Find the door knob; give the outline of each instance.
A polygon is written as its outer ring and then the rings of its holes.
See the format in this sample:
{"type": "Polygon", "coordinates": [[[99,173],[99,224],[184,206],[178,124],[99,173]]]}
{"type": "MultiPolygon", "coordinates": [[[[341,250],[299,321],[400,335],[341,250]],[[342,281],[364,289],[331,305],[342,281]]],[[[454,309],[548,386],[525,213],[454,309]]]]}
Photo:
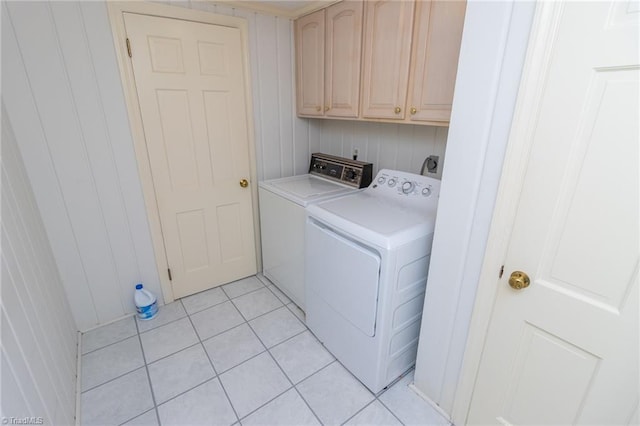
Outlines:
{"type": "Polygon", "coordinates": [[[247,187],[249,183],[247,179],[241,179],[239,183],[242,188],[246,188],[247,187]]]}
{"type": "Polygon", "coordinates": [[[511,273],[508,283],[511,287],[516,290],[520,290],[525,288],[530,285],[530,279],[528,275],[524,272],[520,271],[515,271],[511,273]]]}
{"type": "Polygon", "coordinates": [[[396,107],[394,111],[396,114],[400,114],[401,113],[401,109],[400,107],[396,107]]]}
{"type": "Polygon", "coordinates": [[[317,112],[319,112],[323,109],[322,108],[321,106],[317,106],[316,109],[317,112]]]}
{"type": "Polygon", "coordinates": [[[415,115],[417,113],[417,109],[414,107],[413,106],[410,110],[411,115],[415,115]]]}

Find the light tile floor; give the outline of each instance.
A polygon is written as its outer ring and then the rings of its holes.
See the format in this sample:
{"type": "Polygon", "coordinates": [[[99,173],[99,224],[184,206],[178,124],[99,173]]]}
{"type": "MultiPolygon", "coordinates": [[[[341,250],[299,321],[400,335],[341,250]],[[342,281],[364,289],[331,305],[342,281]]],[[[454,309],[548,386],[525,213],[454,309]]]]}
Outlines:
{"type": "Polygon", "coordinates": [[[149,321],[141,321],[130,317],[85,333],[82,337],[81,388],[81,425],[320,425],[450,425],[446,419],[407,387],[414,380],[412,371],[389,389],[376,397],[342,366],[320,343],[304,325],[304,314],[281,292],[262,277],[251,277],[191,296],[162,307],[157,317],[149,321]]]}

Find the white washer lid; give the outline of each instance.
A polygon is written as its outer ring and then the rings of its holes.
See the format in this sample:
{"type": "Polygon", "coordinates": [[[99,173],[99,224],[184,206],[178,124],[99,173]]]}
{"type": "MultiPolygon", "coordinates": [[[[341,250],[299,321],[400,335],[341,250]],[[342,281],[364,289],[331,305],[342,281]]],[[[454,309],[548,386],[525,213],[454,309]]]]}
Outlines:
{"type": "Polygon", "coordinates": [[[423,236],[433,233],[435,225],[436,205],[430,205],[423,208],[418,208],[397,203],[388,198],[376,196],[366,191],[352,195],[308,206],[309,215],[316,218],[330,226],[341,230],[363,241],[371,243],[383,248],[390,249],[414,240],[423,236]]]}
{"type": "Polygon", "coordinates": [[[302,206],[306,206],[310,203],[327,199],[336,196],[348,194],[359,190],[355,188],[335,182],[330,181],[310,174],[306,174],[260,182],[259,186],[264,189],[268,190],[286,198],[302,206]]]}

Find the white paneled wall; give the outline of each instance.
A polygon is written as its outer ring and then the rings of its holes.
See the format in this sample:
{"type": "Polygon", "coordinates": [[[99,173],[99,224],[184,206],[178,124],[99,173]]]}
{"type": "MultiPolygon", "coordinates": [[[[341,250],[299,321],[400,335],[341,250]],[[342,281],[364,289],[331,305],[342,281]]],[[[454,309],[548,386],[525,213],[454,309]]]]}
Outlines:
{"type": "MultiPolygon", "coordinates": [[[[141,282],[157,295],[161,293],[127,114],[105,2],[2,2],[2,96],[21,151],[76,323],[82,331],[133,312],[133,284],[141,282]]],[[[305,172],[308,164],[312,124],[296,118],[293,109],[292,21],[288,19],[259,14],[203,2],[174,2],[178,6],[243,17],[248,20],[258,174],[260,180],[305,172]]]]}
{"type": "Polygon", "coordinates": [[[75,390],[76,384],[77,329],[71,314],[56,265],[13,133],[3,107],[2,116],[2,212],[1,332],[2,337],[1,370],[2,417],[7,418],[42,417],[45,424],[74,424],[76,394],[75,390]]]}
{"type": "Polygon", "coordinates": [[[439,155],[439,166],[436,174],[428,174],[425,170],[425,175],[441,179],[443,169],[448,127],[438,127],[400,124],[310,119],[310,138],[312,150],[317,150],[326,153],[350,158],[357,147],[358,151],[358,160],[372,162],[374,166],[374,173],[383,168],[398,170],[419,174],[425,158],[430,155],[439,155]]]}
{"type": "MultiPolygon", "coordinates": [[[[133,284],[142,282],[157,295],[161,294],[136,161],[105,2],[2,2],[2,96],[21,151],[77,326],[83,331],[133,312],[133,284]]],[[[258,178],[261,180],[306,173],[311,152],[320,151],[349,157],[357,146],[360,159],[373,162],[377,170],[382,167],[418,172],[425,157],[431,154],[439,155],[443,165],[447,131],[443,128],[420,126],[300,119],[295,117],[292,24],[290,19],[256,13],[201,1],[170,2],[171,5],[242,17],[248,20],[251,77],[258,178]]]]}
{"type": "Polygon", "coordinates": [[[105,4],[89,2],[3,2],[2,31],[3,97],[8,115],[15,132],[53,250],[76,323],[81,331],[133,312],[132,294],[135,282],[142,281],[158,295],[160,290],[144,206],[105,4]]]}

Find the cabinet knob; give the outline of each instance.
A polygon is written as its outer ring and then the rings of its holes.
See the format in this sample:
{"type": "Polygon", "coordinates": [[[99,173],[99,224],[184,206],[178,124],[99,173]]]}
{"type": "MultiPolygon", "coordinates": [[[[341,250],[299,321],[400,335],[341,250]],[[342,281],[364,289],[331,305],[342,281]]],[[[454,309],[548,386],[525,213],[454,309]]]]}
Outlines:
{"type": "Polygon", "coordinates": [[[321,106],[317,106],[316,109],[317,112],[320,112],[322,110],[321,106]]]}
{"type": "Polygon", "coordinates": [[[395,112],[396,114],[400,114],[402,110],[401,109],[400,107],[396,107],[395,110],[395,112]]]}
{"type": "Polygon", "coordinates": [[[410,110],[411,115],[415,115],[417,113],[417,109],[414,107],[413,106],[410,110]]]}
{"type": "Polygon", "coordinates": [[[325,110],[324,108],[325,112],[330,110],[330,107],[329,106],[325,106],[325,110]]]}

